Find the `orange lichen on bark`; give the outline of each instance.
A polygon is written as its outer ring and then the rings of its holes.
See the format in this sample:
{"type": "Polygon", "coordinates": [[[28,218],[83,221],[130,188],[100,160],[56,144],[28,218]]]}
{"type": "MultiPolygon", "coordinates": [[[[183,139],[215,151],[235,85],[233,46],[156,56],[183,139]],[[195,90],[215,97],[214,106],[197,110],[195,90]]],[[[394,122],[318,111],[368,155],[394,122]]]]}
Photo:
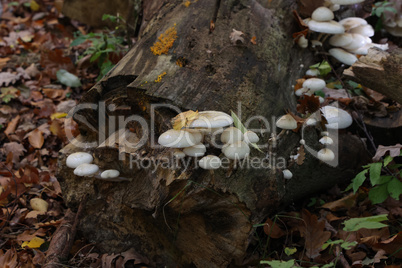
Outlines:
{"type": "Polygon", "coordinates": [[[174,26],[165,31],[165,33],[163,33],[158,37],[158,41],[154,43],[152,47],[151,46],[151,50],[155,56],[156,55],[167,54],[169,50],[173,45],[174,42],[177,37],[177,32],[174,26]]]}
{"type": "Polygon", "coordinates": [[[164,72],[162,74],[158,75],[157,79],[154,81],[158,83],[161,82],[161,81],[163,77],[164,76],[168,73],[164,72]]]}

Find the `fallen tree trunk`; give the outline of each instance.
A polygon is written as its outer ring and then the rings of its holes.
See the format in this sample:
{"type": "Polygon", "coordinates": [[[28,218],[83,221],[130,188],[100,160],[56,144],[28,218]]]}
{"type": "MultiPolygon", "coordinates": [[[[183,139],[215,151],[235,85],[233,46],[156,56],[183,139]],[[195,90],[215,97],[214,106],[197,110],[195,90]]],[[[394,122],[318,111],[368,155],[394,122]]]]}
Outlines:
{"type": "Polygon", "coordinates": [[[359,83],[387,96],[401,104],[402,104],[402,49],[398,48],[389,53],[378,49],[370,49],[368,54],[359,58],[359,60],[343,72],[345,76],[359,83]]]}
{"type": "MultiPolygon", "coordinates": [[[[339,140],[339,165],[335,167],[320,163],[314,156],[307,154],[303,164],[289,167],[294,175],[293,180],[285,180],[278,164],[271,161],[281,158],[287,160],[299,145],[300,135],[292,133],[283,136],[271,157],[266,159],[267,147],[263,154],[253,149],[252,154],[256,159],[270,162],[258,168],[235,166],[233,162],[226,168],[217,170],[213,173],[197,168],[196,160],[189,158],[175,164],[171,149],[154,146],[158,136],[171,127],[170,120],[181,110],[218,110],[226,112],[235,111],[244,123],[256,115],[260,116],[250,121],[250,128],[273,128],[270,117],[282,115],[285,109],[295,110],[296,105],[291,84],[305,72],[299,64],[307,66],[312,60],[311,54],[298,48],[293,48],[291,10],[294,6],[294,1],[222,1],[207,0],[193,2],[188,8],[180,1],[165,3],[143,30],[142,37],[133,48],[105,78],[84,95],[74,117],[79,124],[81,135],[61,151],[58,174],[67,206],[76,207],[84,196],[89,196],[80,225],[82,233],[104,251],[120,252],[133,247],[141,254],[146,256],[157,266],[171,266],[224,267],[230,264],[243,265],[247,255],[247,249],[253,247],[253,224],[259,223],[281,206],[350,178],[363,159],[359,155],[364,147],[360,140],[344,133],[339,140]],[[77,150],[91,152],[101,169],[118,169],[121,177],[130,181],[110,182],[96,178],[78,177],[65,164],[66,157],[77,150]],[[154,55],[150,48],[166,30],[173,27],[178,33],[168,54],[154,55]],[[240,44],[231,43],[229,37],[233,30],[242,31],[240,44]],[[141,146],[135,146],[127,139],[144,141],[141,146]],[[132,138],[119,139],[121,132],[132,138]],[[82,104],[90,104],[93,108],[84,108],[82,104]]],[[[306,131],[305,142],[315,149],[319,148],[318,139],[320,130],[310,126],[306,131]]],[[[208,147],[208,154],[220,155],[220,149],[208,147]]],[[[265,133],[260,143],[268,143],[269,133],[265,133]]]]}

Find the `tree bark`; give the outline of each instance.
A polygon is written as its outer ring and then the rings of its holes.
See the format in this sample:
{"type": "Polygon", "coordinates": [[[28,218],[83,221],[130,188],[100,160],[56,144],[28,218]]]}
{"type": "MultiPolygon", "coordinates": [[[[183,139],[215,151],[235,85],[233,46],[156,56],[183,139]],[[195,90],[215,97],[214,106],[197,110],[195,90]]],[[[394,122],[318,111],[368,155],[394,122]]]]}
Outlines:
{"type": "MultiPolygon", "coordinates": [[[[342,134],[339,140],[339,166],[333,167],[323,164],[307,153],[304,164],[289,167],[294,175],[293,180],[285,180],[280,169],[234,167],[219,169],[212,173],[198,168],[194,165],[186,169],[182,163],[168,168],[154,164],[165,159],[173,160],[171,149],[152,146],[152,140],[171,127],[170,120],[178,112],[165,107],[154,109],[153,104],[172,104],[184,110],[217,110],[229,113],[232,109],[245,121],[255,115],[269,119],[284,114],[285,109],[295,110],[296,104],[291,85],[301,76],[312,61],[312,54],[294,46],[291,35],[295,30],[290,11],[296,7],[294,1],[233,1],[206,0],[193,2],[188,8],[180,1],[166,2],[142,30],[143,36],[115,68],[82,98],[81,103],[97,104],[98,110],[78,109],[74,116],[79,125],[82,135],[60,152],[58,176],[67,205],[74,208],[85,195],[89,197],[79,226],[83,234],[106,252],[120,252],[132,247],[152,261],[157,266],[225,267],[231,264],[242,265],[247,256],[247,249],[253,247],[254,224],[259,223],[271,213],[278,211],[281,206],[350,178],[364,160],[360,155],[364,149],[362,142],[354,136],[342,134]],[[120,170],[120,176],[131,181],[110,182],[93,178],[75,177],[72,169],[65,167],[65,158],[72,153],[83,150],[94,154],[96,163],[102,170],[111,168],[120,170]],[[167,55],[153,56],[150,48],[161,34],[174,25],[178,37],[167,55]],[[116,137],[116,132],[139,138],[146,137],[146,144],[139,148],[128,147],[116,137]],[[150,128],[140,128],[138,122],[132,121],[122,131],[115,127],[119,115],[128,120],[134,114],[142,117],[150,128]],[[244,32],[244,44],[233,45],[228,38],[233,29],[244,32]],[[107,107],[105,116],[99,115],[101,105],[107,107]],[[183,68],[176,64],[177,59],[185,59],[183,68]],[[148,168],[141,168],[134,163],[150,164],[148,168]],[[256,46],[248,40],[256,36],[256,46]],[[78,146],[78,141],[87,144],[85,148],[78,146]],[[211,19],[216,29],[210,30],[211,19]],[[154,82],[165,73],[160,82],[154,82]],[[96,146],[90,146],[90,142],[97,142],[96,146]]],[[[300,135],[291,132],[281,139],[276,150],[277,155],[288,159],[299,145],[300,135]]],[[[320,130],[313,127],[306,129],[306,143],[317,149],[320,130]]],[[[265,123],[253,119],[249,128],[264,128],[265,123]]],[[[252,155],[264,160],[267,150],[262,154],[253,149],[252,155]]],[[[220,155],[220,150],[208,147],[208,154],[220,155]]],[[[265,133],[261,143],[268,142],[269,134],[265,133]]],[[[197,161],[187,157],[186,161],[197,161]]]]}
{"type": "Polygon", "coordinates": [[[383,51],[378,49],[370,49],[368,55],[360,57],[358,61],[349,68],[344,71],[345,76],[359,83],[387,96],[401,104],[402,104],[402,49],[398,48],[390,52],[383,51]]]}

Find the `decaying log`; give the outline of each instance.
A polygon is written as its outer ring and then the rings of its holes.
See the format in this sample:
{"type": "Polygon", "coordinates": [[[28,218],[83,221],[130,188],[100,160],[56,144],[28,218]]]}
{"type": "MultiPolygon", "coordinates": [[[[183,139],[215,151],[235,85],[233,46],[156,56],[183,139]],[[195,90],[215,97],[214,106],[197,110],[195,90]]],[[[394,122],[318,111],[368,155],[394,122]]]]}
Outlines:
{"type": "MultiPolygon", "coordinates": [[[[102,250],[109,252],[121,252],[133,247],[141,254],[148,257],[156,267],[168,266],[225,267],[231,264],[242,265],[248,248],[253,249],[253,226],[284,205],[348,179],[363,162],[364,146],[360,139],[343,132],[339,139],[339,165],[334,167],[321,163],[308,153],[303,164],[288,167],[294,175],[290,181],[284,179],[280,168],[271,162],[275,168],[248,168],[234,165],[211,172],[197,168],[196,160],[188,157],[178,162],[174,161],[171,149],[153,146],[160,134],[172,127],[169,120],[180,111],[169,108],[172,104],[180,110],[217,110],[229,113],[234,110],[244,123],[250,118],[257,115],[268,120],[251,120],[249,128],[268,128],[272,117],[284,114],[285,109],[295,110],[296,104],[291,85],[306,72],[299,65],[310,66],[313,54],[294,46],[291,34],[297,30],[290,18],[295,1],[257,1],[253,0],[231,1],[208,0],[194,1],[187,8],[181,0],[163,4],[157,13],[142,30],[143,36],[110,73],[83,96],[80,103],[96,105],[97,109],[78,107],[74,116],[82,134],[60,152],[58,176],[66,204],[75,208],[84,196],[89,196],[80,224],[83,235],[102,250]],[[96,163],[103,170],[112,167],[120,171],[120,176],[130,180],[119,182],[110,182],[88,177],[77,177],[65,164],[66,157],[76,151],[86,151],[94,154],[96,163]],[[162,33],[174,26],[178,36],[168,54],[154,55],[150,48],[162,33]],[[146,142],[121,150],[115,150],[123,146],[118,133],[126,133],[146,142]],[[231,44],[229,37],[233,29],[243,32],[244,44],[231,44]],[[115,123],[126,120],[130,123],[122,126],[115,123]],[[255,36],[256,45],[249,41],[255,36]],[[216,28],[210,29],[212,19],[216,28]],[[190,161],[188,168],[185,161],[190,161]]],[[[288,159],[299,145],[300,135],[290,132],[280,140],[271,160],[280,157],[288,159]]],[[[318,142],[320,130],[310,126],[305,132],[306,143],[317,150],[320,146],[318,142]]],[[[267,149],[263,147],[264,153],[253,150],[251,156],[266,160],[267,149]]],[[[222,156],[219,149],[209,147],[207,153],[222,156]]],[[[268,143],[269,132],[261,136],[261,143],[268,143]]]]}
{"type": "Polygon", "coordinates": [[[369,88],[387,96],[401,104],[402,104],[402,49],[400,48],[395,49],[391,52],[388,52],[373,48],[369,50],[369,53],[365,56],[360,57],[358,61],[349,68],[344,71],[345,76],[369,88]]]}

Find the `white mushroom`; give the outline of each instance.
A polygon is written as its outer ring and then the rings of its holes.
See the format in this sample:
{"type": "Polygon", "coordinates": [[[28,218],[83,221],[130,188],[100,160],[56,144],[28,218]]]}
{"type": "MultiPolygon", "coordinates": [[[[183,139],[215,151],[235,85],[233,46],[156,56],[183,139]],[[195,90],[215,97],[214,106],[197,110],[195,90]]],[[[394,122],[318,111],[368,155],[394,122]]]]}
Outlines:
{"type": "Polygon", "coordinates": [[[190,123],[189,127],[194,128],[214,128],[225,127],[231,125],[233,122],[233,118],[229,115],[223,112],[217,111],[204,111],[198,113],[198,117],[194,121],[190,123]]]}
{"type": "Polygon", "coordinates": [[[181,150],[179,149],[175,149],[173,153],[173,156],[178,159],[181,159],[185,157],[185,153],[181,150]]]}
{"type": "Polygon", "coordinates": [[[97,173],[99,171],[99,167],[98,166],[94,164],[89,164],[85,163],[80,165],[74,170],[74,174],[78,176],[86,176],[90,177],[97,173]]]}
{"type": "Polygon", "coordinates": [[[317,78],[309,78],[303,82],[303,88],[307,88],[314,92],[317,91],[324,89],[326,85],[325,81],[321,79],[317,78]]]}
{"type": "Polygon", "coordinates": [[[110,170],[106,170],[102,172],[100,176],[101,176],[102,179],[106,179],[117,178],[120,174],[121,173],[117,170],[113,169],[108,169],[110,170]]]}
{"type": "Polygon", "coordinates": [[[247,143],[256,143],[260,140],[259,139],[258,135],[254,132],[249,130],[244,133],[244,141],[247,143]]]}
{"type": "Polygon", "coordinates": [[[158,142],[161,145],[165,147],[178,148],[183,148],[195,145],[196,144],[196,140],[192,134],[190,132],[182,130],[176,130],[172,129],[165,132],[159,137],[158,142]]]}
{"type": "Polygon", "coordinates": [[[366,25],[361,25],[353,28],[348,31],[350,33],[360,34],[367,37],[371,37],[374,36],[374,30],[372,26],[368,24],[366,25]]]}
{"type": "Polygon", "coordinates": [[[250,149],[248,145],[243,141],[238,141],[234,143],[227,146],[223,151],[225,156],[230,159],[242,159],[248,156],[250,152],[250,149]]]}
{"type": "Polygon", "coordinates": [[[195,140],[196,145],[197,144],[202,142],[201,141],[203,140],[203,133],[200,131],[196,129],[182,129],[184,130],[191,133],[193,136],[195,140]]]}
{"type": "Polygon", "coordinates": [[[333,144],[333,139],[327,136],[322,137],[319,141],[320,143],[325,145],[329,145],[333,144]]]}
{"type": "Polygon", "coordinates": [[[329,40],[329,44],[333,46],[339,47],[343,47],[349,45],[353,40],[352,34],[348,33],[343,33],[345,34],[337,34],[332,36],[329,40]]]}
{"type": "Polygon", "coordinates": [[[225,129],[221,135],[221,141],[224,143],[232,143],[243,140],[243,134],[238,128],[234,127],[230,127],[226,129],[225,129]]]}
{"type": "Polygon", "coordinates": [[[334,19],[334,15],[332,11],[329,8],[325,7],[321,6],[323,7],[318,7],[318,8],[314,10],[311,16],[312,20],[318,21],[321,22],[329,21],[334,19]]]}
{"type": "Polygon", "coordinates": [[[305,74],[311,76],[318,76],[320,73],[318,69],[308,69],[305,74]]]}
{"type": "Polygon", "coordinates": [[[204,169],[211,170],[220,168],[222,163],[219,157],[212,155],[206,155],[208,156],[204,156],[199,162],[199,166],[204,169]]]}
{"type": "Polygon", "coordinates": [[[297,41],[297,43],[299,46],[299,47],[303,48],[307,48],[308,46],[308,41],[305,37],[304,35],[301,35],[297,41]]]}
{"type": "Polygon", "coordinates": [[[308,25],[309,29],[316,32],[332,34],[341,34],[345,32],[345,30],[343,26],[337,22],[332,20],[328,22],[318,22],[314,20],[310,20],[308,23],[308,25]]]}
{"type": "Polygon", "coordinates": [[[88,153],[82,152],[77,152],[72,154],[67,157],[66,162],[67,167],[71,168],[75,168],[82,164],[86,163],[88,164],[92,163],[93,159],[92,155],[88,153]]]}
{"type": "Polygon", "coordinates": [[[335,159],[335,155],[334,154],[330,149],[326,148],[325,148],[318,151],[317,156],[318,159],[324,162],[328,162],[333,160],[335,159]]]}
{"type": "Polygon", "coordinates": [[[308,88],[301,88],[295,91],[295,95],[299,97],[307,93],[309,90],[308,88]]]}
{"type": "Polygon", "coordinates": [[[276,125],[278,128],[290,130],[298,128],[297,127],[297,121],[289,114],[287,114],[281,117],[276,121],[276,125]]]}
{"type": "Polygon", "coordinates": [[[206,148],[204,144],[198,144],[193,146],[184,148],[183,151],[186,155],[193,157],[199,157],[204,155],[206,151],[206,148]]]}
{"type": "Polygon", "coordinates": [[[350,18],[346,18],[338,22],[345,28],[345,31],[349,31],[351,29],[355,27],[357,27],[361,25],[366,25],[368,24],[367,21],[359,17],[348,17],[350,18]]]}
{"type": "Polygon", "coordinates": [[[340,48],[331,48],[333,49],[329,49],[329,51],[330,55],[337,59],[339,61],[347,65],[352,65],[358,60],[356,56],[355,55],[344,50],[340,48]]]}
{"type": "Polygon", "coordinates": [[[306,123],[307,126],[312,126],[316,125],[317,121],[317,120],[313,118],[308,118],[310,119],[307,119],[305,123],[306,123]]]}
{"type": "Polygon", "coordinates": [[[342,47],[347,50],[353,50],[364,46],[365,44],[366,46],[367,41],[366,37],[360,34],[351,34],[352,36],[352,42],[347,45],[343,46],[342,47]]]}
{"type": "Polygon", "coordinates": [[[353,122],[351,115],[347,112],[341,109],[331,106],[325,106],[321,108],[321,110],[328,123],[327,125],[326,123],[326,127],[330,129],[343,129],[349,127],[353,122]]]}
{"type": "Polygon", "coordinates": [[[290,179],[294,176],[293,175],[290,170],[286,169],[282,171],[283,173],[284,178],[286,179],[290,179]]]}

